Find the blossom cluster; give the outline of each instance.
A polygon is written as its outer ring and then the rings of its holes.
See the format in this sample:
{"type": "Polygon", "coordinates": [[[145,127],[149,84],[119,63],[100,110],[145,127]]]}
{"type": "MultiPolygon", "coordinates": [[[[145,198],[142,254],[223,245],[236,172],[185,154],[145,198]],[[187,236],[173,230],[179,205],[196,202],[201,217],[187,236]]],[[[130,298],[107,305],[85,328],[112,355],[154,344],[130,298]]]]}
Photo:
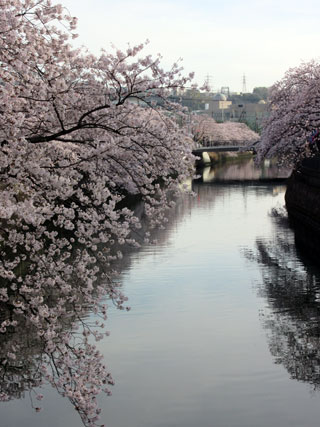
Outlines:
{"type": "Polygon", "coordinates": [[[267,157],[278,157],[281,162],[290,165],[295,165],[303,158],[314,154],[313,148],[308,142],[313,135],[319,131],[320,125],[320,116],[319,112],[320,102],[320,64],[313,60],[296,67],[288,70],[283,78],[274,84],[270,91],[270,112],[269,116],[263,125],[263,130],[258,148],[258,158],[261,160],[267,157]]]}
{"type": "Polygon", "coordinates": [[[243,145],[253,143],[259,140],[259,135],[248,127],[245,123],[233,122],[218,123],[212,118],[206,115],[199,116],[195,114],[192,118],[192,132],[196,141],[206,146],[229,145],[243,145]]]}

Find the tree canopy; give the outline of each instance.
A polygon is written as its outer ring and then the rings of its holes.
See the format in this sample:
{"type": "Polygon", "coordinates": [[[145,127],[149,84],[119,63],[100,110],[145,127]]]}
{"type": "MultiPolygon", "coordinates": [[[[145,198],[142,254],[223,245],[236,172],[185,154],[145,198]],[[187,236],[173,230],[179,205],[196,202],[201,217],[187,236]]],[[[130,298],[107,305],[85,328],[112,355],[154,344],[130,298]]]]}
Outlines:
{"type": "Polygon", "coordinates": [[[263,131],[261,137],[261,141],[258,147],[258,155],[259,159],[266,157],[278,157],[282,161],[289,164],[294,165],[304,157],[312,155],[314,152],[313,136],[318,132],[320,124],[320,64],[315,61],[302,64],[295,68],[288,70],[284,77],[271,88],[269,97],[270,103],[270,114],[263,126],[263,131]]]}
{"type": "MultiPolygon", "coordinates": [[[[172,89],[183,88],[193,76],[182,77],[182,68],[176,63],[168,72],[162,69],[159,57],[143,56],[144,44],[110,52],[103,51],[99,57],[71,47],[71,38],[75,37],[76,19],[70,16],[61,5],[52,4],[50,0],[0,0],[0,269],[1,339],[6,342],[6,355],[0,359],[2,378],[21,369],[21,342],[11,335],[26,328],[42,348],[42,356],[37,358],[37,386],[46,380],[72,402],[86,425],[96,425],[99,415],[95,396],[101,391],[110,392],[108,386],[114,382],[91,338],[101,339],[107,314],[106,297],[113,301],[121,308],[125,308],[125,299],[114,280],[113,264],[122,257],[121,250],[124,244],[137,245],[136,237],[141,227],[140,218],[128,201],[132,197],[140,200],[144,208],[144,217],[149,219],[151,226],[161,226],[172,203],[167,191],[176,192],[190,171],[193,158],[187,132],[177,124],[183,122],[182,108],[168,101],[167,96],[172,89]],[[82,316],[90,307],[99,319],[93,325],[83,321],[82,316]],[[160,98],[161,108],[156,103],[160,98]]],[[[12,397],[7,388],[0,390],[0,398],[5,401],[12,397]]]]}
{"type": "Polygon", "coordinates": [[[248,127],[245,123],[233,122],[218,123],[212,118],[206,115],[192,115],[192,131],[195,141],[200,144],[206,146],[238,145],[249,145],[257,142],[259,135],[248,127]]]}
{"type": "Polygon", "coordinates": [[[265,87],[255,87],[253,90],[253,94],[257,95],[262,100],[263,100],[267,101],[269,93],[269,88],[265,87]]]}

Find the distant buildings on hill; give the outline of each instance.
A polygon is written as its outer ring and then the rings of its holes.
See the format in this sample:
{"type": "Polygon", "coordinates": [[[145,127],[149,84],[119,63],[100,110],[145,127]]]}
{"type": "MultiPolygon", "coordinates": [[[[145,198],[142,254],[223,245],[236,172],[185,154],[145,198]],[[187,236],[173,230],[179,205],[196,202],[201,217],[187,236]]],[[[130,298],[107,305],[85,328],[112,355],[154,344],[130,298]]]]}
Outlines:
{"type": "Polygon", "coordinates": [[[229,89],[222,92],[214,93],[203,93],[195,89],[187,90],[180,94],[173,94],[172,99],[189,108],[189,111],[193,111],[198,114],[205,114],[213,118],[218,122],[233,121],[245,122],[253,129],[258,131],[264,118],[268,116],[268,102],[267,98],[268,92],[267,88],[262,87],[260,88],[255,88],[253,92],[244,94],[229,93],[229,89]]]}
{"type": "Polygon", "coordinates": [[[256,121],[260,123],[268,113],[268,106],[266,100],[260,100],[254,103],[253,102],[239,101],[235,103],[231,100],[227,100],[226,96],[220,93],[213,95],[212,99],[206,101],[204,110],[197,112],[204,113],[212,117],[217,121],[243,121],[254,122],[256,121]]]}

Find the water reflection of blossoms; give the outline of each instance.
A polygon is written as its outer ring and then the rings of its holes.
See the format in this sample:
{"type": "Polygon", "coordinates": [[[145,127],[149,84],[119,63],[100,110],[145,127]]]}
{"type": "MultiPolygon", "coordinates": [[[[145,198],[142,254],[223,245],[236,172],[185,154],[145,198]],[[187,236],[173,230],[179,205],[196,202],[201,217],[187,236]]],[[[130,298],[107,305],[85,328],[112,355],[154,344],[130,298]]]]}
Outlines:
{"type": "MultiPolygon", "coordinates": [[[[155,240],[160,243],[168,238],[169,229],[150,228],[150,224],[145,215],[143,204],[139,202],[134,209],[135,217],[139,218],[140,228],[132,231],[132,240],[128,237],[125,241],[134,243],[119,246],[116,242],[108,245],[102,244],[92,252],[78,241],[68,248],[68,258],[64,250],[52,254],[50,250],[42,251],[37,263],[20,256],[23,260],[12,269],[13,276],[0,282],[0,324],[1,328],[0,341],[0,399],[4,401],[23,397],[26,390],[35,396],[32,404],[38,412],[41,408],[42,395],[36,389],[49,382],[62,396],[68,398],[81,417],[85,426],[96,425],[99,419],[100,409],[97,404],[97,398],[100,392],[111,394],[110,386],[115,383],[95,342],[109,334],[106,328],[108,306],[111,302],[121,309],[126,309],[126,298],[121,291],[121,278],[118,274],[129,267],[134,252],[142,245],[149,241],[155,240]]],[[[168,214],[167,221],[173,221],[185,213],[195,201],[191,196],[186,196],[183,203],[179,203],[168,214]]],[[[6,254],[8,263],[11,262],[9,249],[6,254]]]]}
{"type": "Polygon", "coordinates": [[[281,364],[286,368],[292,378],[301,381],[310,383],[315,389],[320,389],[320,271],[307,260],[302,260],[300,254],[296,250],[294,232],[289,228],[286,218],[276,213],[274,218],[275,234],[273,240],[268,241],[256,240],[256,250],[248,254],[249,258],[257,262],[261,268],[262,282],[258,287],[259,293],[267,302],[267,309],[262,313],[263,324],[267,332],[270,351],[276,363],[281,364]]]}
{"type": "Polygon", "coordinates": [[[223,154],[221,157],[221,163],[219,163],[213,167],[206,167],[201,171],[200,180],[204,183],[217,182],[215,183],[236,182],[243,183],[253,181],[251,182],[267,181],[271,180],[275,181],[277,180],[281,181],[288,177],[290,173],[290,169],[280,168],[277,165],[274,161],[267,160],[260,165],[256,165],[253,157],[238,157],[238,153],[229,153],[227,157],[223,161],[223,154]],[[228,159],[227,163],[224,162],[228,159]]]}
{"type": "MultiPolygon", "coordinates": [[[[97,406],[96,397],[101,390],[110,393],[109,386],[113,384],[113,380],[104,363],[102,356],[92,339],[99,340],[105,332],[104,323],[107,317],[106,305],[98,302],[102,292],[114,300],[118,306],[122,308],[125,299],[119,290],[109,282],[107,290],[103,281],[106,274],[102,268],[98,271],[97,265],[100,261],[89,256],[89,252],[79,247],[74,249],[70,262],[72,269],[62,272],[57,276],[54,266],[58,267],[60,259],[56,256],[52,264],[47,252],[42,254],[42,261],[32,267],[32,272],[28,271],[28,261],[25,262],[26,275],[18,276],[18,285],[12,281],[11,287],[3,280],[1,287],[0,384],[2,401],[21,397],[26,390],[32,390],[48,381],[62,395],[69,398],[86,425],[92,425],[97,421],[100,410],[97,406]],[[96,312],[97,321],[91,322],[83,317],[92,306],[96,312]],[[90,279],[84,274],[83,266],[91,267],[92,275],[90,279]],[[23,284],[19,287],[19,280],[23,276],[23,284]],[[89,285],[85,282],[91,279],[96,279],[89,285]],[[104,290],[98,289],[104,286],[104,290]]],[[[42,394],[36,394],[38,401],[42,398],[42,394]]],[[[59,255],[63,258],[63,252],[59,255]]],[[[41,408],[37,405],[36,410],[41,408]]]]}

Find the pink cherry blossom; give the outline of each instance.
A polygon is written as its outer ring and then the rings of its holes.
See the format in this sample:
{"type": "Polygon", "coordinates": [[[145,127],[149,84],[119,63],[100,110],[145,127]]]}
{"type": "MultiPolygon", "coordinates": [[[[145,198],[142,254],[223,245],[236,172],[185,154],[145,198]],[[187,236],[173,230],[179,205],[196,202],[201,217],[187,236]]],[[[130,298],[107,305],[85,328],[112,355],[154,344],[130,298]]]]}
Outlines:
{"type": "Polygon", "coordinates": [[[319,62],[313,60],[296,67],[288,70],[282,80],[275,83],[271,89],[270,94],[270,114],[264,125],[260,143],[258,146],[258,159],[261,160],[266,157],[276,157],[283,163],[290,165],[294,165],[303,158],[313,154],[315,144],[309,142],[314,132],[319,133],[320,122],[319,111],[320,77],[320,66],[319,62]]]}

